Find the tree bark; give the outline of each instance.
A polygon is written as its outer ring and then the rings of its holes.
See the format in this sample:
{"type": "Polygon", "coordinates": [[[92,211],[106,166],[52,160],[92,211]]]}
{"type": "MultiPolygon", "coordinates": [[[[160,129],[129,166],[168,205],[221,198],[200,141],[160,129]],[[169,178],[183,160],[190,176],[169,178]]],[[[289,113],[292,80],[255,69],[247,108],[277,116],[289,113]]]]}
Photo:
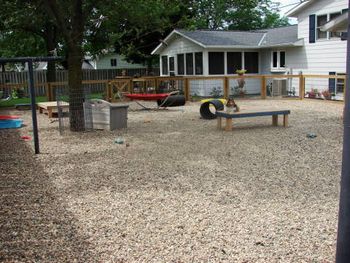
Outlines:
{"type": "Polygon", "coordinates": [[[82,66],[83,54],[81,46],[77,45],[74,48],[70,47],[68,54],[68,72],[69,98],[70,123],[70,131],[85,131],[84,111],[83,107],[84,97],[84,93],[82,83],[82,66]]]}

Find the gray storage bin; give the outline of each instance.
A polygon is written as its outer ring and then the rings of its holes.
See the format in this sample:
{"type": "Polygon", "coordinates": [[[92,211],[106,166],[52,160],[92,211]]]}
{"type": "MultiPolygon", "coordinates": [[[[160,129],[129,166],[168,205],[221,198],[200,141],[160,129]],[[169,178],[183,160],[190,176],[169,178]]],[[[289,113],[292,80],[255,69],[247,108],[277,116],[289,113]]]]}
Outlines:
{"type": "Polygon", "coordinates": [[[100,99],[93,99],[83,104],[85,108],[91,110],[92,121],[93,125],[93,129],[105,129],[112,130],[119,129],[127,127],[127,113],[129,105],[123,105],[114,103],[114,104],[108,102],[100,99]]]}

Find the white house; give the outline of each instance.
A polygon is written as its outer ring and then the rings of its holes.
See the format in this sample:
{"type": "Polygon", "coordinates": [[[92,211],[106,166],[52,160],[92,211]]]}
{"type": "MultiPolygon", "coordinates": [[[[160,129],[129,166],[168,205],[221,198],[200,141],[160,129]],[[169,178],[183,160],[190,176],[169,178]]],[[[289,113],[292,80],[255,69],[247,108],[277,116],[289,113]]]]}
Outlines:
{"type": "MultiPolygon", "coordinates": [[[[286,16],[298,18],[298,38],[304,39],[304,46],[299,50],[295,50],[291,60],[287,62],[289,66],[297,71],[301,71],[306,74],[318,74],[345,75],[346,71],[346,54],[347,42],[341,39],[342,32],[329,32],[321,30],[327,24],[332,25],[331,19],[339,24],[338,20],[343,21],[348,8],[348,1],[344,0],[310,0],[303,2],[288,12],[286,16]]],[[[310,80],[306,84],[307,89],[316,88],[320,90],[329,88],[330,92],[334,92],[341,98],[344,88],[344,80],[339,80],[331,79],[329,80],[310,80]]]]}
{"type": "MultiPolygon", "coordinates": [[[[227,76],[234,75],[237,69],[246,69],[248,74],[297,74],[301,72],[305,74],[345,74],[346,65],[346,41],[342,41],[340,33],[323,32],[319,29],[328,21],[344,13],[347,6],[347,0],[310,0],[302,2],[287,14],[291,17],[295,17],[299,20],[297,25],[272,29],[245,32],[239,31],[221,31],[199,30],[195,31],[175,30],[168,35],[156,48],[152,53],[160,56],[161,75],[208,76],[227,76]]],[[[344,86],[344,81],[326,80],[313,80],[307,79],[306,89],[316,88],[320,90],[327,89],[341,94],[344,86]]],[[[208,95],[211,89],[223,86],[222,80],[202,81],[194,80],[191,84],[199,95],[208,95]]],[[[260,93],[260,84],[250,80],[246,88],[248,94],[260,93]]],[[[289,83],[290,88],[299,86],[294,81],[289,83]]],[[[234,80],[230,80],[230,87],[235,86],[234,80]]]]}
{"type": "Polygon", "coordinates": [[[112,53],[108,53],[106,54],[102,54],[98,56],[95,60],[96,69],[135,69],[146,68],[146,66],[141,64],[131,63],[127,62],[124,56],[118,54],[112,53]]]}

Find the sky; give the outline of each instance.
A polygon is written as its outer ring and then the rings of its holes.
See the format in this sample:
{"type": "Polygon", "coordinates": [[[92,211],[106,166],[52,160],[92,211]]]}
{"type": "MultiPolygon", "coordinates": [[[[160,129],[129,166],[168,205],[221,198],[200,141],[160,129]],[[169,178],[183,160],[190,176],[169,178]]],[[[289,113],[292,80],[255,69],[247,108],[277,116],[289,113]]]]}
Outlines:
{"type": "MultiPolygon", "coordinates": [[[[283,15],[298,4],[300,3],[300,0],[277,0],[275,1],[280,3],[280,14],[283,15]]],[[[295,24],[297,23],[296,19],[290,18],[289,21],[291,24],[295,24]]]]}

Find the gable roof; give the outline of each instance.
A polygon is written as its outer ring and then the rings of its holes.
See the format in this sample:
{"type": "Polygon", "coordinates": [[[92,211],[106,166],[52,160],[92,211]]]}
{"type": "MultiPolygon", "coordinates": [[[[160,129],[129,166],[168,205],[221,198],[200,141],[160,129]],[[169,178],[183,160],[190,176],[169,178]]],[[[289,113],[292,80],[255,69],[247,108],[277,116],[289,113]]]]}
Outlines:
{"type": "Polygon", "coordinates": [[[301,1],[298,5],[294,7],[286,13],[286,16],[289,17],[294,17],[307,6],[313,2],[315,1],[313,0],[305,0],[301,1]]]}
{"type": "Polygon", "coordinates": [[[176,36],[180,36],[204,48],[263,48],[279,46],[298,46],[302,45],[302,41],[298,40],[297,35],[297,25],[254,31],[233,31],[211,30],[199,30],[193,31],[179,30],[175,30],[168,35],[152,52],[152,54],[159,54],[176,36]]]}

